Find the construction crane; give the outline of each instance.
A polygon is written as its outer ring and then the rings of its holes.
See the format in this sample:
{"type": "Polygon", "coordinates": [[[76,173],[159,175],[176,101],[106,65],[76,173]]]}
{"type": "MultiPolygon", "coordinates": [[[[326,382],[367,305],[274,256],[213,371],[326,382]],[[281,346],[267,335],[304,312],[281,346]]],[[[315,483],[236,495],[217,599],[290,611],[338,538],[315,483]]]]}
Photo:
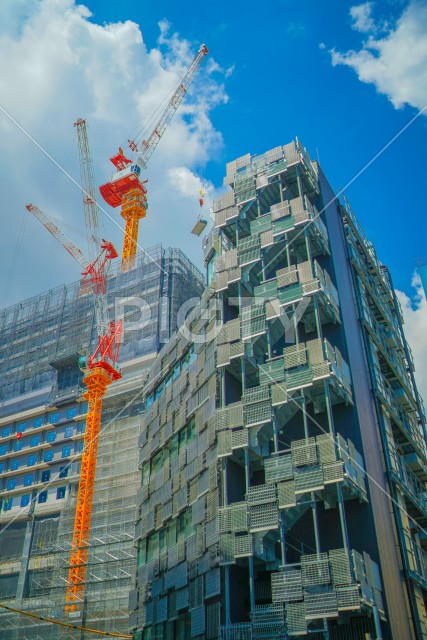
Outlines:
{"type": "Polygon", "coordinates": [[[98,335],[98,344],[93,354],[81,359],[80,365],[84,373],[83,382],[87,390],[82,396],[88,401],[87,415],[73,534],[66,597],[66,611],[72,611],[83,601],[91,520],[93,495],[103,400],[107,387],[113,382],[121,378],[121,374],[117,365],[122,333],[122,321],[114,322],[109,319],[106,294],[107,284],[107,265],[118,255],[112,243],[103,240],[100,245],[101,253],[92,261],[88,260],[79,248],[74,245],[48,216],[32,203],[25,206],[81,265],[83,280],[91,283],[95,304],[95,311],[98,335]]]}
{"type": "Polygon", "coordinates": [[[99,252],[100,242],[100,227],[98,213],[98,206],[96,200],[96,193],[93,164],[90,151],[87,122],[84,118],[79,118],[74,122],[77,132],[79,158],[84,215],[86,227],[88,246],[88,253],[90,261],[94,261],[99,252]]]}
{"type": "Polygon", "coordinates": [[[139,221],[146,216],[147,206],[147,191],[140,179],[142,171],[146,169],[150,158],[186,94],[188,89],[199,69],[202,62],[208,51],[207,47],[203,44],[188,68],[160,117],[149,137],[138,145],[134,140],[128,140],[131,151],[137,154],[136,159],[133,161],[125,157],[122,147],[110,160],[116,168],[111,180],[100,187],[100,192],[104,200],[114,208],[121,205],[121,215],[125,221],[125,229],[122,253],[122,271],[126,271],[134,266],[137,245],[139,221]]]}

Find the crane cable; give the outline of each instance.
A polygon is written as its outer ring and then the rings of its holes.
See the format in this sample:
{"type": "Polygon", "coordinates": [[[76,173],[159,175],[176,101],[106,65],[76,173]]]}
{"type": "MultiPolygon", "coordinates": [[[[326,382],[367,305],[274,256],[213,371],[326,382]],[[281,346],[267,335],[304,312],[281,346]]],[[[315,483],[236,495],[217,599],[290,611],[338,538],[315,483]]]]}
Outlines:
{"type": "Polygon", "coordinates": [[[85,632],[92,633],[109,637],[119,638],[123,638],[132,640],[133,636],[117,633],[98,630],[63,622],[31,613],[30,612],[18,609],[2,604],[0,604],[0,607],[16,613],[49,623],[85,632]]]}

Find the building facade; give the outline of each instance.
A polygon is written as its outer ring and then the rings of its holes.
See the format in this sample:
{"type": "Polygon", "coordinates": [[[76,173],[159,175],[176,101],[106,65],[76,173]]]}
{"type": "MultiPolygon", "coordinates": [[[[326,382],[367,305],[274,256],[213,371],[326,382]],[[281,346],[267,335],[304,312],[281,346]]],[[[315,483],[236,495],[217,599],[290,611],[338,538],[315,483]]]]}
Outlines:
{"type": "Polygon", "coordinates": [[[214,205],[214,227],[204,246],[208,283],[200,302],[176,336],[162,349],[151,369],[145,390],[145,411],[139,443],[142,484],[137,497],[136,541],[138,552],[135,589],[130,593],[130,623],[137,640],[188,639],[254,640],[311,637],[338,640],[427,638],[425,536],[427,467],[424,411],[415,384],[411,354],[403,333],[401,313],[388,270],[380,263],[348,204],[339,203],[317,163],[313,162],[297,140],[256,157],[246,155],[228,164],[225,181],[230,188],[214,205]]]}
{"type": "MultiPolygon", "coordinates": [[[[63,286],[0,312],[0,499],[0,600],[2,604],[64,621],[65,594],[87,405],[83,398],[82,374],[78,365],[79,357],[93,351],[98,340],[92,298],[80,283],[63,286]]],[[[135,496],[140,483],[137,464],[142,405],[141,386],[149,366],[159,349],[176,329],[178,310],[187,299],[201,294],[203,282],[202,275],[180,251],[156,246],[137,257],[136,267],[125,273],[114,271],[108,280],[108,300],[112,315],[124,319],[124,335],[120,358],[123,378],[110,387],[104,403],[93,504],[92,523],[85,595],[79,611],[73,612],[73,624],[126,634],[128,627],[128,596],[135,565],[134,534],[135,496]]],[[[83,634],[0,609],[0,636],[1,640],[81,638],[83,634]]]]}

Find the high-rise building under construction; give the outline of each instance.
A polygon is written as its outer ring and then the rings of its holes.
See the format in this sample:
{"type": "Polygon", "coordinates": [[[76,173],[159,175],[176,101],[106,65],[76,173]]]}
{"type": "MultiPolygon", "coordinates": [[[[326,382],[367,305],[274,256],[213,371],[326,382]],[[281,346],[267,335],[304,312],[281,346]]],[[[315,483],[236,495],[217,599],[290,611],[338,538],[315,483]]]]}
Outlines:
{"type": "Polygon", "coordinates": [[[137,639],[274,640],[298,637],[344,640],[427,638],[426,493],[427,465],[424,410],[415,385],[413,360],[403,332],[401,311],[387,267],[381,264],[349,205],[338,201],[317,163],[313,162],[297,140],[258,156],[246,155],[226,165],[226,193],[214,203],[214,228],[204,244],[208,283],[200,306],[191,313],[184,328],[162,349],[149,373],[140,443],[141,486],[139,490],[136,536],[138,563],[136,584],[130,596],[130,623],[137,639]]]}
{"type": "MultiPolygon", "coordinates": [[[[141,390],[147,369],[158,351],[176,329],[179,310],[187,300],[201,295],[203,276],[178,249],[164,249],[158,245],[137,256],[136,267],[126,272],[114,271],[108,279],[108,300],[114,318],[124,318],[124,337],[120,359],[123,377],[109,391],[105,399],[98,455],[84,601],[67,615],[64,611],[76,498],[87,406],[84,400],[79,357],[93,352],[97,338],[93,298],[79,282],[57,288],[0,311],[0,479],[1,501],[0,524],[0,604],[36,615],[110,632],[126,633],[128,629],[128,595],[136,563],[133,537],[137,487],[140,483],[138,471],[138,439],[141,427],[142,396],[141,390]]],[[[5,640],[83,638],[85,632],[62,627],[0,608],[0,639],[5,640]]]]}

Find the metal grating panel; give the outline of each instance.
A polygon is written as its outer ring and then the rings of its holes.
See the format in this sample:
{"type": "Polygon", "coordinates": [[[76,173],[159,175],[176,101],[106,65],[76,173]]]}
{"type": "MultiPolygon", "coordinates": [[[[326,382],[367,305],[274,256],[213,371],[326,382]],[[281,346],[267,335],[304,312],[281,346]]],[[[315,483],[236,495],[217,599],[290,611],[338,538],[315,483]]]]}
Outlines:
{"type": "Polygon", "coordinates": [[[323,592],[311,594],[306,594],[305,600],[306,608],[306,619],[309,620],[333,617],[338,617],[338,613],[337,596],[335,591],[327,591],[323,592]]]}
{"type": "Polygon", "coordinates": [[[322,464],[332,463],[337,460],[337,456],[336,451],[335,442],[332,436],[328,434],[324,434],[316,437],[316,441],[319,455],[319,459],[322,464]]]}
{"type": "Polygon", "coordinates": [[[261,485],[249,487],[246,497],[248,504],[251,505],[264,504],[262,503],[272,502],[276,500],[276,488],[274,484],[264,484],[261,485]]]}
{"type": "Polygon", "coordinates": [[[167,620],[168,616],[168,609],[167,605],[168,603],[168,599],[169,598],[165,597],[164,598],[160,598],[157,602],[156,613],[156,619],[157,623],[165,622],[167,620]]]}
{"type": "Polygon", "coordinates": [[[306,613],[306,609],[305,602],[300,602],[296,603],[287,603],[285,606],[286,615],[287,631],[289,636],[295,636],[306,635],[307,629],[307,624],[305,615],[306,613]]]}
{"type": "Polygon", "coordinates": [[[220,594],[221,587],[220,582],[220,568],[214,568],[206,573],[205,578],[205,599],[207,599],[220,594]]]}
{"type": "Polygon", "coordinates": [[[279,483],[278,486],[278,500],[279,508],[282,509],[290,508],[296,506],[296,500],[295,483],[292,479],[291,481],[279,483]]]}
{"type": "Polygon", "coordinates": [[[234,532],[246,532],[248,529],[248,509],[247,505],[244,501],[243,503],[235,503],[230,506],[231,520],[231,530],[234,532]]]}
{"type": "Polygon", "coordinates": [[[203,496],[197,500],[192,506],[192,521],[193,525],[195,525],[203,522],[205,518],[206,508],[206,498],[207,497],[203,496]]]}
{"type": "Polygon", "coordinates": [[[277,503],[273,504],[263,504],[251,506],[249,510],[250,531],[260,531],[278,528],[278,516],[277,503]]]}
{"type": "Polygon", "coordinates": [[[244,408],[244,420],[245,426],[250,426],[264,423],[270,421],[272,416],[271,401],[267,400],[243,406],[244,408]]]}
{"type": "Polygon", "coordinates": [[[286,602],[299,601],[303,599],[302,580],[302,575],[300,570],[292,569],[285,569],[287,570],[277,573],[271,573],[272,599],[273,602],[286,602]]]}
{"type": "Polygon", "coordinates": [[[308,491],[312,491],[319,490],[324,488],[324,484],[323,469],[322,467],[315,468],[297,469],[295,475],[295,487],[296,493],[303,493],[308,491]]]}
{"type": "Polygon", "coordinates": [[[261,628],[269,626],[279,627],[284,624],[284,611],[283,604],[279,603],[272,603],[274,604],[256,605],[252,611],[251,616],[253,627],[261,627],[261,628]]]}
{"type": "Polygon", "coordinates": [[[337,587],[336,591],[337,595],[337,605],[339,611],[354,610],[359,610],[361,605],[360,600],[360,596],[359,589],[358,585],[353,585],[349,586],[341,586],[337,587]]]}
{"type": "Polygon", "coordinates": [[[219,541],[220,547],[220,564],[235,564],[234,549],[234,534],[222,534],[219,541]]]}
{"type": "Polygon", "coordinates": [[[212,640],[218,637],[220,622],[220,602],[207,605],[206,610],[206,640],[212,640]]]}
{"type": "Polygon", "coordinates": [[[301,560],[302,582],[304,586],[326,584],[330,582],[330,577],[328,555],[327,553],[316,554],[302,555],[301,560]]]}
{"type": "Polygon", "coordinates": [[[219,519],[215,518],[205,524],[205,529],[206,547],[209,547],[218,542],[219,538],[219,519]]]}
{"type": "Polygon", "coordinates": [[[348,585],[352,583],[352,577],[351,573],[350,560],[346,549],[337,549],[329,551],[329,558],[332,577],[332,583],[335,585],[348,585]]]}
{"type": "Polygon", "coordinates": [[[286,455],[275,456],[271,458],[267,458],[264,462],[265,478],[266,483],[271,483],[278,482],[281,480],[288,480],[293,478],[293,468],[291,455],[285,454],[286,455]]]}
{"type": "Polygon", "coordinates": [[[242,557],[251,556],[253,553],[253,543],[251,534],[246,534],[248,535],[235,536],[234,541],[234,553],[235,557],[242,557]]]}
{"type": "Polygon", "coordinates": [[[342,482],[344,481],[344,475],[343,462],[339,461],[331,463],[325,464],[324,463],[323,468],[324,480],[325,484],[331,483],[342,482]]]}
{"type": "Polygon", "coordinates": [[[317,461],[317,454],[315,438],[311,437],[306,440],[294,440],[291,444],[291,452],[293,464],[296,466],[299,466],[315,464],[317,461]]]}
{"type": "Polygon", "coordinates": [[[191,637],[195,637],[204,633],[205,631],[205,606],[200,606],[190,611],[191,623],[191,637]]]}
{"type": "Polygon", "coordinates": [[[252,388],[245,391],[243,395],[242,400],[243,404],[246,405],[256,402],[258,402],[270,399],[270,389],[268,385],[260,385],[262,386],[252,388]]]}

